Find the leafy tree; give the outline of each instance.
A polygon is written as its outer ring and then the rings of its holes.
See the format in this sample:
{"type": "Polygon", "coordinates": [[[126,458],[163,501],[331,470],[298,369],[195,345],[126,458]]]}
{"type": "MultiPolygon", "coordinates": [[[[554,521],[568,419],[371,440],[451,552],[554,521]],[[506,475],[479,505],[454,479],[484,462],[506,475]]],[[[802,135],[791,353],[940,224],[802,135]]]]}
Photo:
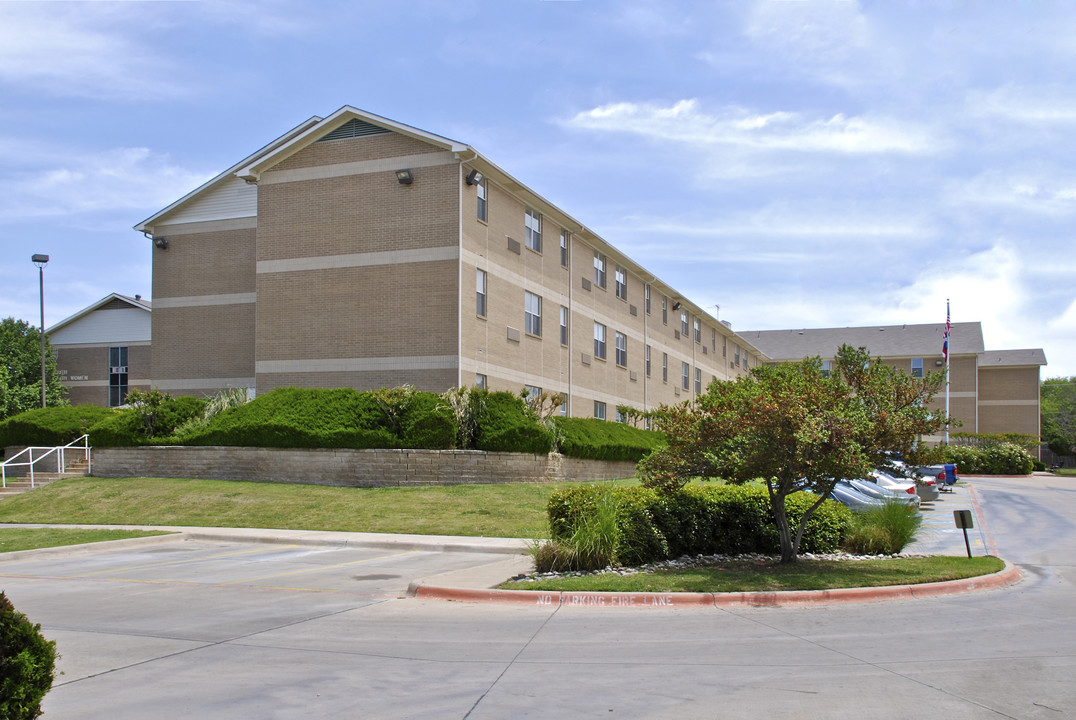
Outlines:
{"type": "MultiPolygon", "coordinates": [[[[31,409],[41,406],[41,359],[40,330],[24,321],[7,318],[0,321],[0,420],[31,409]]],[[[46,337],[46,404],[50,406],[64,405],[67,389],[59,382],[56,370],[56,362],[46,337]]]]}
{"type": "Polygon", "coordinates": [[[644,484],[668,491],[680,489],[691,477],[724,478],[728,483],[743,484],[760,478],[766,482],[771,511],[780,536],[782,562],[795,562],[808,521],[832,491],[837,478],[862,477],[886,461],[888,451],[898,451],[915,460],[917,437],[938,431],[946,419],[928,409],[928,404],[944,380],[939,372],[918,379],[880,362],[873,362],[865,349],[844,346],[837,353],[836,371],[827,377],[818,358],[753,368],[749,375],[728,381],[713,381],[703,396],[657,413],[658,428],[667,434],[669,445],[640,463],[644,484]],[[786,497],[804,489],[820,496],[802,515],[793,532],[786,509],[786,497]]]}
{"type": "Polygon", "coordinates": [[[23,614],[16,611],[4,594],[0,591],[0,716],[6,720],[19,720],[36,718],[41,714],[40,705],[45,694],[52,688],[56,656],[55,643],[44,638],[39,624],[31,623],[23,614]]]}
{"type": "Polygon", "coordinates": [[[1072,455],[1076,446],[1076,377],[1046,379],[1042,384],[1040,390],[1041,406],[1042,436],[1054,453],[1064,456],[1072,455]]]}

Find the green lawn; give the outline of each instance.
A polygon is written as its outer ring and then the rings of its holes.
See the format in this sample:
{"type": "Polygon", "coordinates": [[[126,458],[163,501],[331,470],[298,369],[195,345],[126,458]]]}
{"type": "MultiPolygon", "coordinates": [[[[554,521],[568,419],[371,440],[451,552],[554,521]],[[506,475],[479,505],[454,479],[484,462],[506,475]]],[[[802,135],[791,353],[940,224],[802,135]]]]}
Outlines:
{"type": "Polygon", "coordinates": [[[588,592],[610,591],[623,592],[714,592],[808,590],[912,584],[960,579],[997,572],[1004,567],[1003,561],[993,557],[959,557],[937,556],[924,558],[901,558],[857,561],[802,560],[786,567],[777,562],[729,562],[713,567],[626,575],[608,574],[546,579],[526,582],[510,582],[500,586],[506,589],[588,592]]]}
{"type": "Polygon", "coordinates": [[[165,532],[151,531],[93,529],[50,528],[0,528],[0,553],[51,547],[74,545],[139,537],[144,537],[169,534],[165,532]]]}
{"type": "Polygon", "coordinates": [[[550,493],[570,483],[469,485],[398,488],[347,488],[292,484],[149,478],[106,479],[87,477],[54,482],[47,487],[0,501],[0,523],[64,523],[207,526],[502,537],[531,539],[548,536],[546,506],[550,493]]]}
{"type": "Polygon", "coordinates": [[[1076,476],[1076,468],[1063,468],[1052,471],[1055,475],[1066,476],[1076,476]]]}

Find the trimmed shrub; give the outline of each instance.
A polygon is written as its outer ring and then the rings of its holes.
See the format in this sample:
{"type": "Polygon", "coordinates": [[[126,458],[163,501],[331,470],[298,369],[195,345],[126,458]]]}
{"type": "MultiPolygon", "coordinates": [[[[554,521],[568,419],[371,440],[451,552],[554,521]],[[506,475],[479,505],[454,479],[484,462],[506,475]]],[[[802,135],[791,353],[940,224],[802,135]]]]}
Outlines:
{"type": "MultiPolygon", "coordinates": [[[[615,555],[622,564],[635,565],[671,557],[700,554],[780,553],[780,541],[770,508],[766,488],[754,485],[734,486],[688,486],[675,493],[658,493],[650,489],[634,487],[607,488],[587,484],[557,492],[551,496],[547,509],[553,540],[564,543],[595,510],[598,497],[604,493],[613,493],[619,501],[620,542],[615,555]]],[[[824,553],[837,551],[851,521],[851,512],[838,503],[828,500],[808,520],[800,552],[824,553]]],[[[790,523],[795,525],[817,497],[806,493],[796,493],[786,499],[786,508],[790,523]]]]}
{"type": "Polygon", "coordinates": [[[385,420],[381,409],[372,393],[362,393],[350,388],[326,389],[278,388],[243,405],[225,410],[212,418],[204,429],[182,439],[183,444],[291,448],[400,448],[400,439],[384,426],[385,420]]]}
{"type": "Polygon", "coordinates": [[[91,426],[116,412],[110,409],[96,406],[84,405],[40,408],[26,411],[0,422],[0,448],[16,445],[27,446],[33,445],[48,446],[64,445],[87,433],[91,426]]]}
{"type": "Polygon", "coordinates": [[[154,425],[157,435],[149,438],[146,434],[146,422],[137,408],[131,408],[114,411],[92,426],[89,431],[91,444],[100,447],[113,447],[158,444],[169,441],[169,437],[179,427],[203,413],[205,401],[198,398],[183,396],[174,398],[166,396],[155,409],[154,425]]]}
{"type": "Polygon", "coordinates": [[[663,433],[635,428],[622,423],[616,423],[590,418],[574,418],[556,417],[552,419],[559,437],[559,451],[569,457],[605,460],[619,460],[637,462],[657,448],[665,446],[666,441],[663,433]]]}
{"type": "Polygon", "coordinates": [[[23,614],[16,611],[4,594],[0,591],[0,718],[7,720],[20,720],[36,718],[41,714],[40,705],[45,695],[52,687],[56,657],[55,643],[44,638],[40,631],[40,625],[31,623],[23,614]]]}
{"type": "Polygon", "coordinates": [[[455,410],[438,394],[419,392],[412,397],[400,421],[400,445],[405,448],[426,449],[449,449],[455,447],[458,431],[455,410]]]}
{"type": "Polygon", "coordinates": [[[1028,475],[1034,470],[1034,459],[1023,448],[1013,443],[1003,442],[989,445],[979,448],[967,446],[951,446],[944,448],[946,461],[957,464],[959,469],[958,474],[979,475],[1028,475]]]}
{"type": "Polygon", "coordinates": [[[553,443],[553,434],[537,420],[520,397],[507,392],[486,392],[477,415],[477,430],[475,438],[475,449],[488,451],[532,453],[544,455],[551,451],[553,443]]]}

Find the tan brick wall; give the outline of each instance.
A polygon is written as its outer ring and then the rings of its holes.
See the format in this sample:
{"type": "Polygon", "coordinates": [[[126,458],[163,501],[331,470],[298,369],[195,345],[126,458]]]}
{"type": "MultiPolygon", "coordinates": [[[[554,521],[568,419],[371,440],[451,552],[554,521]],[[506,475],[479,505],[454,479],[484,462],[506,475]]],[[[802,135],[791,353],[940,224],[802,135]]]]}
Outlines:
{"type": "Polygon", "coordinates": [[[215,447],[145,447],[141,448],[100,448],[93,451],[93,475],[100,477],[146,476],[296,483],[356,487],[379,487],[523,482],[590,481],[634,476],[634,464],[629,462],[582,460],[555,455],[536,455],[474,451],[325,449],[321,450],[215,447]]]}
{"type": "Polygon", "coordinates": [[[980,408],[979,416],[980,418],[979,433],[1021,433],[1039,436],[1040,411],[1038,405],[985,405],[980,408]]]}
{"type": "Polygon", "coordinates": [[[421,141],[413,139],[394,133],[381,134],[357,138],[320,142],[316,142],[274,167],[273,170],[287,170],[370,160],[392,157],[438,152],[442,149],[421,141]]]}
{"type": "Polygon", "coordinates": [[[155,302],[163,298],[246,293],[255,292],[255,253],[256,231],[251,229],[199,232],[190,232],[199,224],[187,224],[183,226],[159,227],[156,234],[167,237],[169,244],[166,250],[153,249],[153,298],[155,302]],[[170,231],[177,229],[187,231],[176,233],[170,231]]]}
{"type": "MultiPolygon", "coordinates": [[[[62,383],[69,389],[67,399],[73,405],[94,405],[109,407],[109,345],[57,345],[53,347],[57,360],[57,370],[62,383]]],[[[128,346],[128,390],[138,389],[145,390],[150,388],[151,366],[151,346],[147,344],[117,343],[117,346],[128,346]]]]}
{"type": "Polygon", "coordinates": [[[155,384],[168,380],[212,378],[254,378],[254,338],[255,304],[243,304],[177,308],[158,308],[153,311],[153,365],[152,378],[155,384]]]}
{"type": "Polygon", "coordinates": [[[1039,390],[1040,384],[1038,367],[1028,367],[996,368],[982,367],[979,372],[979,401],[1033,401],[1037,404],[1039,400],[1039,390]]]}
{"type": "Polygon", "coordinates": [[[279,387],[330,388],[350,387],[360,390],[370,390],[407,384],[415,386],[419,390],[439,393],[456,386],[458,373],[457,368],[445,369],[402,370],[398,369],[376,371],[259,373],[257,380],[257,393],[262,394],[279,387]]]}

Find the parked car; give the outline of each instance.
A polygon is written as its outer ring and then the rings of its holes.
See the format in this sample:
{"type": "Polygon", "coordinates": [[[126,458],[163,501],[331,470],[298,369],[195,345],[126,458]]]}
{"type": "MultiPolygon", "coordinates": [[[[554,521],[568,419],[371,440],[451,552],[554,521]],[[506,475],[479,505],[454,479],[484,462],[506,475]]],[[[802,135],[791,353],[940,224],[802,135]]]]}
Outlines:
{"type": "Polygon", "coordinates": [[[869,496],[874,497],[883,501],[898,502],[913,508],[918,509],[920,505],[920,498],[916,493],[910,494],[903,492],[899,492],[882,487],[878,484],[865,480],[847,480],[848,484],[858,491],[869,496]]]}
{"type": "Polygon", "coordinates": [[[884,506],[885,501],[864,494],[856,489],[846,480],[838,480],[831,493],[832,499],[842,503],[854,512],[861,512],[884,506]]]}
{"type": "Polygon", "coordinates": [[[929,466],[920,466],[914,469],[922,476],[926,478],[932,478],[935,480],[939,490],[943,490],[952,491],[952,486],[957,482],[957,466],[954,464],[938,464],[929,466]]]}

